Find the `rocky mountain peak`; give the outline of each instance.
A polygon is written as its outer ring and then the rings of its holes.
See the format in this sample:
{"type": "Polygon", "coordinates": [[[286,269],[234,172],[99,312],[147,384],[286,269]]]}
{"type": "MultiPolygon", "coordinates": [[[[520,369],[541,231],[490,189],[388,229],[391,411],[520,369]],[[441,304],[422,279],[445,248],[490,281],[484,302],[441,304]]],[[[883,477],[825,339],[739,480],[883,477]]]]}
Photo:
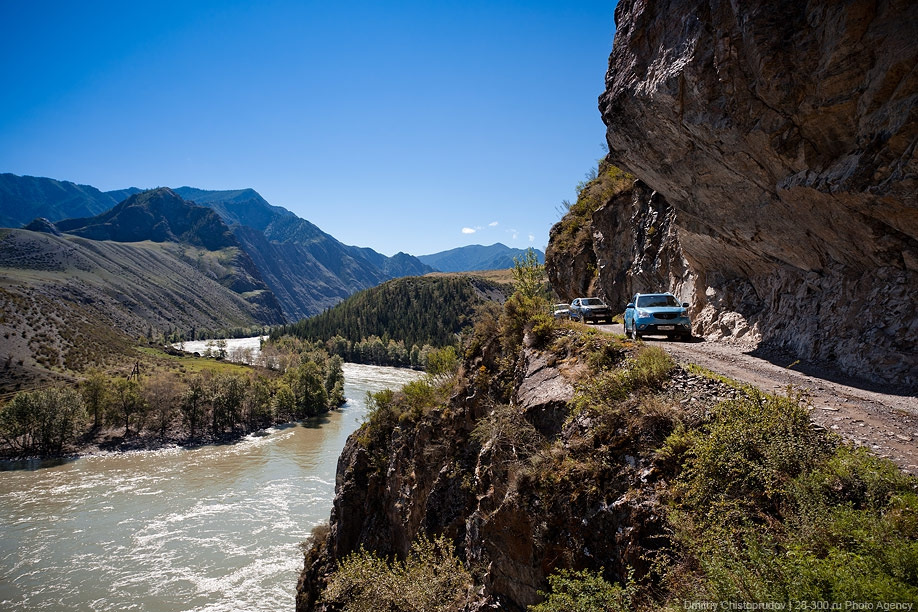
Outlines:
{"type": "Polygon", "coordinates": [[[58,222],[58,228],[63,232],[97,240],[111,240],[119,242],[137,242],[147,240],[155,242],[182,242],[214,250],[239,245],[229,228],[213,210],[187,202],[171,189],[165,186],[132,195],[109,211],[95,217],[58,222]]]}

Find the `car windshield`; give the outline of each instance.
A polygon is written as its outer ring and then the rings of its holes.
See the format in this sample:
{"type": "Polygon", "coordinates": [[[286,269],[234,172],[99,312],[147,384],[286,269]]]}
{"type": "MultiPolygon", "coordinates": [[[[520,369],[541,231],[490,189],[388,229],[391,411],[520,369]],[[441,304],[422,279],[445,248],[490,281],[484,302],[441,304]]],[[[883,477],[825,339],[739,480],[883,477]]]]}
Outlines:
{"type": "Polygon", "coordinates": [[[586,306],[605,306],[605,303],[601,299],[597,298],[584,298],[581,303],[586,306]]]}
{"type": "Polygon", "coordinates": [[[643,296],[639,296],[636,306],[645,308],[660,307],[679,307],[681,306],[675,298],[671,295],[645,295],[643,296]]]}

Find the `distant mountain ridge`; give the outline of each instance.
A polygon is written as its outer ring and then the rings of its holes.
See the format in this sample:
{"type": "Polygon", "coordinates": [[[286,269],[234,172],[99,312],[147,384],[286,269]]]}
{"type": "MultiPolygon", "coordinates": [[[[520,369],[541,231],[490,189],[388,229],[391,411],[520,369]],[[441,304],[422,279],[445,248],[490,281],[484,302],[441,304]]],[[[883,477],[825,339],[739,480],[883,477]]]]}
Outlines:
{"type": "Polygon", "coordinates": [[[88,218],[66,219],[55,224],[60,232],[72,234],[95,240],[111,240],[119,242],[137,242],[142,241],[187,243],[213,250],[239,246],[229,228],[213,210],[188,203],[168,187],[136,193],[104,213],[88,218]]]}
{"type": "Polygon", "coordinates": [[[185,199],[213,209],[229,225],[242,225],[263,231],[273,222],[280,218],[292,217],[297,218],[295,214],[284,208],[269,204],[255,189],[228,190],[220,191],[199,189],[185,186],[173,190],[185,199]]]}
{"type": "MultiPolygon", "coordinates": [[[[213,255],[205,258],[198,254],[198,261],[189,262],[206,275],[265,311],[258,321],[264,323],[277,323],[286,320],[281,306],[263,279],[257,267],[229,228],[213,210],[186,201],[169,188],[158,188],[134,194],[105,213],[89,218],[64,220],[53,225],[59,232],[97,241],[171,243],[198,247],[213,255]],[[214,257],[219,261],[218,265],[213,265],[214,257]]],[[[193,291],[196,287],[192,284],[188,289],[193,291]]]]}
{"type": "Polygon", "coordinates": [[[37,218],[45,218],[52,222],[75,217],[90,217],[108,210],[120,202],[111,195],[100,191],[94,187],[42,177],[20,176],[2,172],[0,176],[0,227],[19,228],[37,218]]]}
{"type": "Polygon", "coordinates": [[[427,274],[433,270],[412,256],[400,253],[390,258],[371,249],[345,245],[310,222],[281,207],[270,204],[253,189],[213,191],[182,187],[174,191],[200,205],[212,208],[230,227],[244,249],[249,253],[267,284],[278,298],[288,319],[295,320],[317,314],[339,302],[355,292],[372,287],[392,278],[427,274]]]}
{"type": "MultiPolygon", "coordinates": [[[[514,258],[519,258],[525,255],[526,250],[508,247],[500,242],[489,246],[477,245],[470,245],[432,254],[418,256],[417,259],[438,271],[445,272],[458,272],[492,270],[510,268],[514,267],[514,258]]],[[[540,263],[544,263],[544,253],[538,249],[534,249],[540,263]]]]}
{"type": "MultiPolygon", "coordinates": [[[[236,246],[246,253],[256,274],[277,298],[287,320],[295,320],[322,312],[357,291],[375,286],[392,278],[425,274],[434,270],[414,257],[403,253],[388,257],[371,249],[345,245],[310,222],[279,206],[271,205],[254,189],[224,190],[204,190],[186,186],[173,189],[161,188],[145,191],[133,187],[104,193],[92,187],[49,179],[0,174],[0,196],[12,201],[15,194],[21,212],[4,223],[13,227],[31,224],[38,217],[46,217],[59,231],[98,240],[137,241],[141,240],[172,241],[219,249],[236,246]],[[197,210],[176,206],[170,209],[156,208],[174,197],[195,204],[197,210]],[[148,194],[163,193],[164,189],[173,195],[161,201],[148,194]],[[37,200],[26,205],[20,200],[37,200]]],[[[56,230],[38,223],[33,229],[52,233],[56,230]]]]}

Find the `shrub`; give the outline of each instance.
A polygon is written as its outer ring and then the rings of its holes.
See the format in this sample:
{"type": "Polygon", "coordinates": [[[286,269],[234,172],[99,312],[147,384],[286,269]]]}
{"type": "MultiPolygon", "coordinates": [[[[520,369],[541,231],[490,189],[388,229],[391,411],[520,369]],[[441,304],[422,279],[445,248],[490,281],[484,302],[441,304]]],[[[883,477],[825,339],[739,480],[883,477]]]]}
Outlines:
{"type": "Polygon", "coordinates": [[[715,408],[713,421],[704,432],[697,432],[689,454],[690,462],[676,488],[677,496],[694,508],[709,508],[702,523],[713,527],[722,524],[727,506],[773,511],[784,499],[788,484],[795,478],[813,467],[831,451],[832,443],[826,435],[812,427],[807,411],[798,398],[766,395],[756,392],[746,398],[722,403],[715,408]]]}
{"type": "Polygon", "coordinates": [[[405,384],[401,390],[399,396],[398,408],[400,421],[411,420],[417,420],[431,409],[445,403],[447,398],[443,388],[430,378],[412,381],[405,384]]]}
{"type": "Polygon", "coordinates": [[[495,462],[513,462],[530,457],[537,452],[544,445],[545,440],[532,424],[528,422],[518,408],[507,405],[502,405],[495,408],[487,415],[478,422],[471,435],[472,439],[476,441],[482,446],[490,445],[495,457],[495,462]]]}
{"type": "Polygon", "coordinates": [[[610,583],[602,577],[602,570],[595,572],[587,570],[575,571],[564,569],[549,576],[550,593],[539,592],[546,599],[541,603],[528,608],[530,612],[623,612],[633,610],[633,601],[637,588],[630,574],[626,586],[610,583]]]}
{"type": "Polygon", "coordinates": [[[456,350],[454,346],[449,346],[442,349],[432,350],[429,354],[427,360],[427,373],[431,376],[435,377],[448,376],[455,374],[459,367],[459,358],[456,350]]]}
{"type": "Polygon", "coordinates": [[[413,545],[407,559],[390,563],[378,556],[363,549],[346,557],[329,579],[321,600],[336,605],[346,612],[407,611],[418,612],[460,610],[472,583],[471,574],[454,552],[452,544],[443,536],[430,540],[422,536],[413,545]]]}
{"type": "Polygon", "coordinates": [[[505,353],[516,353],[521,346],[526,332],[532,332],[538,327],[534,337],[539,345],[545,344],[558,324],[549,313],[550,305],[545,298],[538,296],[529,296],[517,291],[505,302],[503,312],[500,318],[500,329],[501,343],[505,353]]]}
{"type": "Polygon", "coordinates": [[[677,426],[657,454],[657,461],[674,468],[684,461],[685,465],[674,486],[668,517],[683,562],[669,570],[670,600],[708,599],[714,601],[914,601],[918,596],[918,482],[890,462],[837,443],[833,436],[812,427],[801,396],[779,397],[753,393],[747,398],[719,404],[710,423],[699,431],[677,426]]]}
{"type": "MultiPolygon", "coordinates": [[[[634,357],[628,360],[618,369],[601,371],[592,379],[580,385],[575,402],[578,408],[600,405],[610,405],[623,400],[636,391],[642,389],[652,389],[658,387],[667,379],[675,364],[666,352],[657,347],[645,346],[638,350],[634,357]]],[[[599,356],[590,361],[597,363],[609,362],[612,358],[607,356],[599,356]]]]}

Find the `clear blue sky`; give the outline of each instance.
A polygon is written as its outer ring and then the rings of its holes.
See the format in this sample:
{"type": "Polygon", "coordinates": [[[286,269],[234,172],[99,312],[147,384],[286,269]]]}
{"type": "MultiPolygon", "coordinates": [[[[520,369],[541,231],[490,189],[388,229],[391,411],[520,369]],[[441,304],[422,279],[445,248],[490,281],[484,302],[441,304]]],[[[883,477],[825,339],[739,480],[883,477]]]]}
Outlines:
{"type": "Polygon", "coordinates": [[[614,1],[575,0],[424,2],[303,1],[51,2],[37,0],[0,3],[0,71],[0,172],[48,177],[96,186],[101,189],[187,185],[207,189],[255,188],[271,203],[286,207],[347,244],[370,247],[389,255],[402,251],[420,255],[475,243],[544,248],[562,200],[574,200],[576,184],[603,153],[604,130],[597,108],[614,34],[614,1]]]}

